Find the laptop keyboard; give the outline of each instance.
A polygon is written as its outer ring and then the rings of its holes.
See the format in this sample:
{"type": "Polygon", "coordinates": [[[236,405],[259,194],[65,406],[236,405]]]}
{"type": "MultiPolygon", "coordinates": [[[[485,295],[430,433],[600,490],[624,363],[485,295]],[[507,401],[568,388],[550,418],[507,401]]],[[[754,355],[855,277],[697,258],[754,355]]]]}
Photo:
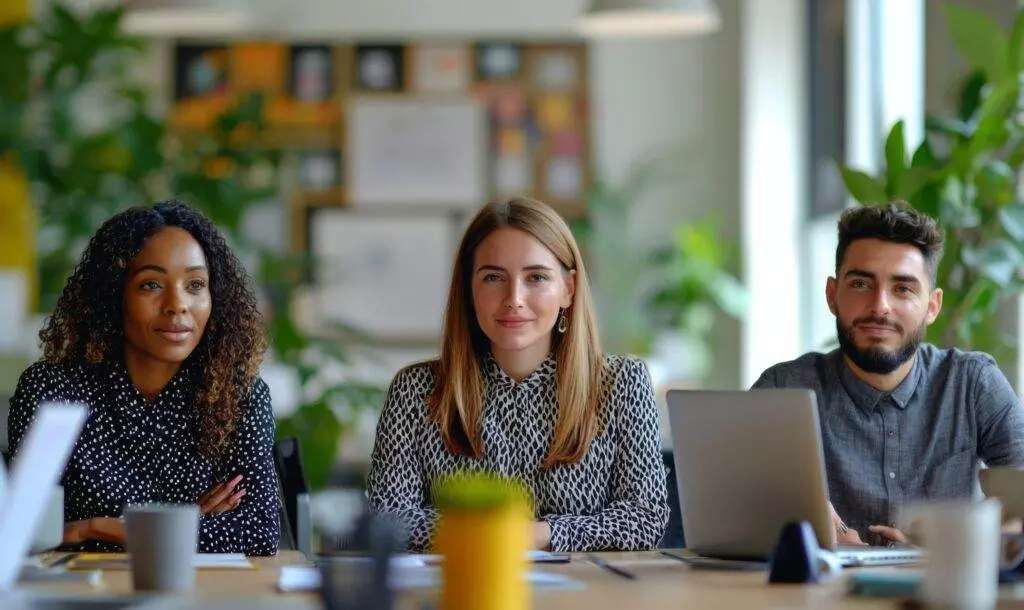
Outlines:
{"type": "Polygon", "coordinates": [[[859,566],[916,564],[924,562],[925,555],[922,549],[914,548],[871,547],[867,548],[859,547],[839,547],[836,552],[845,567],[859,566]]]}

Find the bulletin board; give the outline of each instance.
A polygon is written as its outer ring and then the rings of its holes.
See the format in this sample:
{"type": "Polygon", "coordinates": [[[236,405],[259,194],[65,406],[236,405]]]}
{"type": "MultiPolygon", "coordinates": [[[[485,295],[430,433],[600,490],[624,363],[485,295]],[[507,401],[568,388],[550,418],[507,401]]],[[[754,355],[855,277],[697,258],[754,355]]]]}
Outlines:
{"type": "MultiPolygon", "coordinates": [[[[170,122],[177,131],[202,132],[240,94],[257,90],[266,96],[267,144],[282,149],[295,164],[295,187],[288,197],[292,248],[318,256],[339,254],[317,251],[317,244],[332,243],[329,235],[310,236],[313,214],[342,233],[341,222],[370,223],[375,231],[386,235],[388,218],[394,218],[394,230],[406,230],[402,216],[449,222],[455,213],[463,227],[467,215],[488,200],[526,195],[547,202],[568,219],[584,216],[587,190],[591,181],[587,46],[580,41],[542,42],[451,40],[404,42],[361,41],[343,44],[323,42],[178,40],[173,43],[173,87],[170,122]],[[327,214],[324,209],[336,208],[344,214],[327,214]],[[428,162],[417,165],[416,156],[428,162]]],[[[338,295],[339,286],[323,284],[338,295]]],[[[402,333],[400,327],[380,330],[402,333]]]]}

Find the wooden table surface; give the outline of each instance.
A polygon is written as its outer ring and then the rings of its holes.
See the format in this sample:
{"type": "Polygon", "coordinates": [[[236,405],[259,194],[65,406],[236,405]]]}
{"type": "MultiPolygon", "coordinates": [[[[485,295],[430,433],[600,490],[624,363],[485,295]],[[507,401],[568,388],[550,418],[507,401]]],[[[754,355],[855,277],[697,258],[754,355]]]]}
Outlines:
{"type": "MultiPolygon", "coordinates": [[[[594,565],[581,556],[574,556],[571,563],[538,565],[534,569],[561,573],[583,582],[587,588],[580,590],[547,590],[534,592],[532,608],[538,610],[626,610],[694,608],[749,609],[801,608],[830,609],[897,609],[902,606],[897,601],[848,597],[847,590],[848,571],[828,583],[815,585],[768,585],[766,573],[697,570],[654,552],[600,554],[606,561],[637,574],[637,580],[627,580],[594,565]]],[[[321,608],[318,598],[310,593],[282,593],[275,589],[280,566],[305,562],[299,552],[287,551],[274,558],[251,558],[256,570],[199,570],[194,598],[203,600],[203,606],[215,608],[224,604],[241,607],[321,608]]],[[[77,582],[54,585],[22,585],[22,590],[81,597],[132,595],[130,571],[105,570],[99,587],[77,582]]],[[[434,592],[403,593],[399,606],[402,610],[421,610],[432,605],[434,592]]],[[[1000,608],[1024,608],[1024,591],[1004,588],[1000,608]]],[[[869,568],[880,571],[893,568],[869,568]]]]}

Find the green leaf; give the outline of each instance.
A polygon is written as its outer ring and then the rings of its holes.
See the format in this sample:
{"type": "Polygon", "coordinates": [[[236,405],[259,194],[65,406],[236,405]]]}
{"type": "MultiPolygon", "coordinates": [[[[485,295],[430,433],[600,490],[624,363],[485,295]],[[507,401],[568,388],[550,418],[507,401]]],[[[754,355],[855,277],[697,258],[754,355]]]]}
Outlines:
{"type": "Polygon", "coordinates": [[[894,125],[887,136],[885,144],[886,170],[886,177],[887,183],[886,193],[890,198],[895,196],[895,192],[897,188],[901,174],[905,171],[907,166],[906,151],[903,120],[899,120],[894,125]]]}
{"type": "Polygon", "coordinates": [[[970,137],[973,132],[971,125],[964,121],[942,117],[926,116],[925,123],[925,129],[930,133],[934,133],[947,136],[962,137],[970,137]]]}
{"type": "Polygon", "coordinates": [[[958,116],[963,121],[971,121],[975,115],[983,99],[983,93],[988,81],[984,72],[980,70],[973,70],[967,77],[961,90],[958,106],[958,116]]]}
{"type": "Polygon", "coordinates": [[[965,264],[978,270],[982,275],[1001,287],[1008,287],[1024,260],[1024,256],[1012,243],[1004,239],[997,239],[978,249],[965,247],[963,251],[963,260],[965,264]]]}
{"type": "Polygon", "coordinates": [[[1018,73],[1024,70],[1024,11],[1019,11],[1014,22],[1008,44],[1008,57],[1010,70],[1014,73],[1018,73]]]}
{"type": "Polygon", "coordinates": [[[1024,164],[1024,133],[1018,131],[1014,134],[1013,141],[1009,144],[1006,162],[1012,167],[1019,167],[1024,164]]]}
{"type": "Polygon", "coordinates": [[[997,84],[1003,81],[1011,74],[1008,68],[1008,43],[1006,35],[991,18],[981,12],[953,4],[947,4],[943,6],[950,32],[954,41],[971,66],[985,71],[990,81],[997,84]]]}
{"type": "Polygon", "coordinates": [[[863,204],[883,204],[888,202],[884,184],[863,172],[838,165],[840,171],[847,190],[854,199],[863,204]]]}
{"type": "Polygon", "coordinates": [[[938,173],[930,167],[924,166],[910,167],[900,176],[898,186],[893,195],[896,199],[910,200],[915,195],[927,184],[935,178],[938,173]]]}
{"type": "Polygon", "coordinates": [[[977,197],[980,203],[996,207],[1006,205],[1013,201],[1015,197],[1014,171],[1003,161],[991,161],[980,167],[975,176],[975,184],[977,191],[977,197]]]}
{"type": "Polygon", "coordinates": [[[911,161],[911,168],[930,167],[937,163],[937,159],[927,138],[925,138],[913,154],[911,161]]]}
{"type": "Polygon", "coordinates": [[[998,211],[1000,221],[1003,228],[1010,237],[1019,242],[1024,242],[1024,203],[1020,202],[1015,203],[1002,207],[998,211]]]}
{"type": "Polygon", "coordinates": [[[311,487],[315,490],[323,488],[329,480],[334,464],[342,428],[332,410],[322,400],[314,403],[303,405],[291,416],[278,420],[276,431],[277,438],[293,436],[298,438],[308,481],[311,487]]]}
{"type": "Polygon", "coordinates": [[[1005,144],[1008,137],[1006,125],[1016,107],[1019,94],[1019,85],[1015,81],[1002,84],[991,90],[980,107],[978,113],[977,127],[970,143],[970,157],[975,158],[983,152],[997,148],[1005,144]]]}

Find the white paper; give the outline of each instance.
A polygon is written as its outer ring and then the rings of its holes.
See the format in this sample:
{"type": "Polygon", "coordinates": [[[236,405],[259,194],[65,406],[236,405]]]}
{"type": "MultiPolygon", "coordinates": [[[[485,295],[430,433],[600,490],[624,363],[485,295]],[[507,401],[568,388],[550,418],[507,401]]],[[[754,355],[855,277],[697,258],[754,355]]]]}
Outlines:
{"type": "Polygon", "coordinates": [[[57,404],[43,403],[38,406],[34,420],[30,427],[20,450],[14,459],[13,466],[4,497],[0,501],[0,560],[0,591],[9,590],[16,581],[36,530],[43,516],[53,488],[58,482],[88,414],[88,407],[83,404],[57,404]]]}
{"type": "MultiPolygon", "coordinates": [[[[439,586],[442,576],[442,569],[434,567],[400,567],[393,558],[389,585],[397,590],[427,589],[439,586]]],[[[285,592],[306,591],[318,589],[321,584],[321,575],[318,567],[303,565],[286,565],[280,569],[277,585],[279,590],[285,592]]],[[[580,589],[585,588],[582,582],[560,574],[548,572],[530,571],[526,573],[526,579],[534,589],[580,589]]]]}
{"type": "Polygon", "coordinates": [[[196,568],[239,569],[248,569],[253,567],[249,559],[243,553],[196,553],[194,564],[196,568]]]}
{"type": "Polygon", "coordinates": [[[348,106],[346,155],[349,161],[348,192],[350,202],[354,207],[402,204],[430,204],[464,208],[477,208],[486,200],[486,130],[484,109],[479,101],[472,99],[385,99],[374,97],[366,99],[356,98],[348,106]]]}

